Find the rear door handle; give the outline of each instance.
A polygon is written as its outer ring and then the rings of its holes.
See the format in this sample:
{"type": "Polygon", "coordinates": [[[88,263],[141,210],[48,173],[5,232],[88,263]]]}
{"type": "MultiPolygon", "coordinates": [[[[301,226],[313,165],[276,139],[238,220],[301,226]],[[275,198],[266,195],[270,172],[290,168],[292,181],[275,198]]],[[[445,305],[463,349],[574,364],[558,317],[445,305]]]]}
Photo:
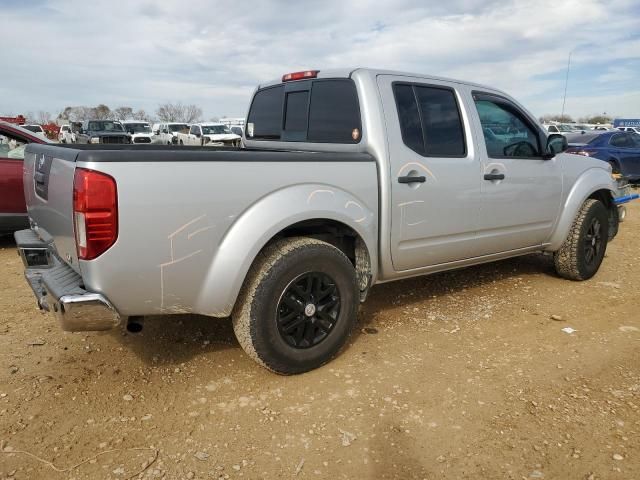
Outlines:
{"type": "Polygon", "coordinates": [[[503,180],[505,177],[505,175],[501,173],[492,173],[488,174],[484,174],[484,179],[487,180],[493,181],[494,180],[503,180]]]}
{"type": "Polygon", "coordinates": [[[402,184],[420,183],[424,183],[426,181],[426,177],[424,176],[401,176],[399,177],[398,178],[398,182],[402,184]]]}

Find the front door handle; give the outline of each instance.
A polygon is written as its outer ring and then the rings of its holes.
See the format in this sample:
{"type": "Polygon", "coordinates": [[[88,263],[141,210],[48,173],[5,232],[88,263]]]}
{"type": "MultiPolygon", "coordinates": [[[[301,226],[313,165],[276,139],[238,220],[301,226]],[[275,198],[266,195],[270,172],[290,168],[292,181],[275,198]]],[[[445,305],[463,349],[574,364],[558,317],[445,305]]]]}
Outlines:
{"type": "Polygon", "coordinates": [[[424,176],[401,176],[399,177],[398,178],[398,182],[402,184],[420,183],[424,183],[426,181],[426,177],[424,176]]]}
{"type": "Polygon", "coordinates": [[[493,181],[496,180],[503,180],[505,177],[505,175],[501,173],[492,173],[488,174],[484,174],[484,179],[487,180],[493,181]]]}

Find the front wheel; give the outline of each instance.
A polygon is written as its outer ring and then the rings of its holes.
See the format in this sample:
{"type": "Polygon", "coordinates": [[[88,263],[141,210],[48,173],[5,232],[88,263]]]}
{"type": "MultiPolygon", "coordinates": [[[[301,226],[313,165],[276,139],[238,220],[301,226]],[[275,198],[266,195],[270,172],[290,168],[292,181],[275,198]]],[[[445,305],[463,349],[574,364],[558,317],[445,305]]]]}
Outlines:
{"type": "Polygon", "coordinates": [[[250,270],[232,316],[235,334],[242,348],[257,362],[270,370],[280,374],[294,374],[306,372],[324,364],[334,357],[347,340],[356,322],[358,302],[358,289],[355,269],[343,252],[328,243],[316,239],[300,237],[279,240],[267,247],[259,256],[250,270]]]}
{"type": "Polygon", "coordinates": [[[609,216],[606,208],[600,200],[588,199],[582,206],[574,221],[567,237],[561,247],[554,255],[554,260],[556,271],[561,277],[573,280],[586,280],[594,276],[598,270],[604,257],[608,240],[609,216]]]}

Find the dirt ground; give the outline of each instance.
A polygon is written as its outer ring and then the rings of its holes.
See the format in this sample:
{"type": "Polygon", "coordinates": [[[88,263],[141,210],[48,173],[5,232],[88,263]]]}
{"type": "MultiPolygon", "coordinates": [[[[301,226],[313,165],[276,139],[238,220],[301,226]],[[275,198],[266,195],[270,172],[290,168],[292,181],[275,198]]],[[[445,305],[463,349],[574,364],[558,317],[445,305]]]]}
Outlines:
{"type": "Polygon", "coordinates": [[[639,479],[640,470],[640,205],[637,201],[608,252],[600,272],[591,281],[576,283],[555,277],[550,257],[538,255],[375,287],[367,303],[361,307],[358,332],[336,360],[316,371],[296,377],[279,377],[255,365],[236,344],[230,322],[186,315],[149,318],[141,335],[116,332],[82,334],[63,333],[53,319],[38,312],[11,238],[0,239],[0,479],[115,479],[138,478],[197,479],[237,478],[560,479],[639,479]]]}

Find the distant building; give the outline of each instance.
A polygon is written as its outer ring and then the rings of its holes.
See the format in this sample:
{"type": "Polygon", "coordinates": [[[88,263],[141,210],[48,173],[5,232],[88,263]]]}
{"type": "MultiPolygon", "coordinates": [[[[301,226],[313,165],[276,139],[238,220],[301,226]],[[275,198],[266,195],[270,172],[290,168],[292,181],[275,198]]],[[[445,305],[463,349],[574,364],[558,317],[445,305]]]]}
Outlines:
{"type": "Polygon", "coordinates": [[[636,118],[637,119],[614,119],[613,124],[614,128],[621,127],[640,127],[640,119],[636,118]]]}
{"type": "Polygon", "coordinates": [[[229,127],[233,126],[237,126],[244,127],[245,123],[245,119],[243,118],[236,118],[224,117],[219,119],[219,123],[223,124],[229,127]]]}

